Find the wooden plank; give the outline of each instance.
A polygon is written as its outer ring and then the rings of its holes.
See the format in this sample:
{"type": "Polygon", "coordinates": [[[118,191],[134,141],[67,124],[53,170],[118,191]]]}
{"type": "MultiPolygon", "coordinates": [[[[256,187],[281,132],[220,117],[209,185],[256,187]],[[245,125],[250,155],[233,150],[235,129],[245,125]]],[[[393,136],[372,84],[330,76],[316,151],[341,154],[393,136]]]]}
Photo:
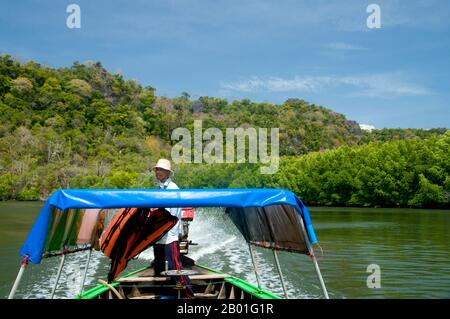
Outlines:
{"type": "Polygon", "coordinates": [[[129,298],[132,297],[137,297],[141,296],[141,294],[139,290],[136,285],[133,285],[131,292],[129,296],[129,298]]]}
{"type": "Polygon", "coordinates": [[[226,299],[226,295],[225,282],[223,282],[217,299],[226,299]]]}
{"type": "MultiPolygon", "coordinates": [[[[136,277],[132,277],[120,278],[116,280],[116,282],[123,283],[145,282],[158,282],[169,281],[171,277],[136,277]]],[[[192,280],[198,280],[217,279],[221,279],[231,277],[230,275],[224,274],[209,274],[205,275],[195,275],[187,276],[192,280]]]]}
{"type": "Polygon", "coordinates": [[[228,299],[235,299],[235,290],[233,285],[232,284],[231,289],[228,299]]]}
{"type": "MultiPolygon", "coordinates": [[[[134,276],[143,277],[152,277],[156,274],[154,274],[154,269],[152,268],[148,268],[134,274],[134,276]]],[[[195,270],[200,274],[215,274],[215,272],[212,272],[196,266],[192,266],[191,268],[185,268],[188,269],[195,270]]]]}
{"type": "Polygon", "coordinates": [[[195,292],[194,297],[198,298],[213,299],[217,299],[218,293],[218,291],[215,291],[217,292],[213,294],[211,293],[196,293],[195,292]]]}
{"type": "Polygon", "coordinates": [[[128,283],[147,282],[161,282],[168,281],[171,279],[168,277],[127,277],[125,278],[120,278],[115,280],[116,282],[123,283],[128,283]]]}
{"type": "Polygon", "coordinates": [[[143,295],[134,297],[129,297],[129,299],[156,299],[161,296],[158,296],[154,294],[145,294],[147,295],[143,295]]]}

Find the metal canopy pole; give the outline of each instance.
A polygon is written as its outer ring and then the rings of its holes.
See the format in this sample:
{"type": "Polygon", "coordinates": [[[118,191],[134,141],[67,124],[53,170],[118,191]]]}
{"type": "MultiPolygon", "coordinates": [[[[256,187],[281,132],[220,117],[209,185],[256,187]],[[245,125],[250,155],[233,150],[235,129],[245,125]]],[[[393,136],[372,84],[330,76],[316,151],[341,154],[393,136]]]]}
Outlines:
{"type": "Polygon", "coordinates": [[[254,258],[254,252],[252,247],[250,243],[250,242],[248,243],[250,252],[251,258],[255,273],[257,282],[258,288],[261,289],[260,278],[257,269],[256,264],[254,258]]]}
{"type": "Polygon", "coordinates": [[[275,249],[273,249],[273,252],[277,268],[280,278],[280,279],[282,286],[283,291],[286,298],[287,299],[289,299],[285,285],[281,270],[280,264],[279,263],[277,254],[275,249]]]}
{"type": "Polygon", "coordinates": [[[312,259],[319,281],[325,297],[327,299],[329,299],[328,293],[323,279],[320,270],[314,251],[311,245],[308,237],[308,233],[307,233],[303,223],[303,219],[300,215],[301,218],[299,222],[300,226],[302,230],[305,235],[305,240],[307,248],[310,253],[310,256],[312,259]]]}
{"type": "Polygon", "coordinates": [[[87,274],[88,269],[91,256],[92,250],[92,248],[90,248],[88,254],[87,263],[86,261],[85,269],[81,285],[80,294],[80,296],[83,292],[84,285],[87,274]]]}
{"type": "Polygon", "coordinates": [[[311,256],[313,260],[313,261],[319,280],[320,283],[326,299],[330,299],[329,298],[325,284],[320,271],[317,260],[313,251],[311,247],[311,256]]]}
{"type": "Polygon", "coordinates": [[[20,268],[17,276],[12,288],[8,297],[8,299],[13,299],[18,287],[21,280],[27,264],[28,264],[28,262],[29,256],[27,255],[22,259],[20,268]]]}
{"type": "Polygon", "coordinates": [[[55,293],[60,277],[65,260],[65,254],[63,254],[61,260],[57,275],[56,281],[54,286],[52,290],[50,299],[53,299],[55,293]]]}

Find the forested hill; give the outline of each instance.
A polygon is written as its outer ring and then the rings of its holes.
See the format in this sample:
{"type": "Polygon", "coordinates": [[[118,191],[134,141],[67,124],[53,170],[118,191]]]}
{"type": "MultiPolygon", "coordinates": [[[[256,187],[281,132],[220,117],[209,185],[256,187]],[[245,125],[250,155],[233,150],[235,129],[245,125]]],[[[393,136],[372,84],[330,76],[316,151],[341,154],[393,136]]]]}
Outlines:
{"type": "MultiPolygon", "coordinates": [[[[268,103],[254,103],[245,99],[232,102],[220,98],[202,97],[194,101],[190,100],[188,94],[184,93],[178,98],[156,97],[154,87],[143,87],[134,80],[125,80],[120,74],[111,74],[98,63],[73,64],[71,68],[55,69],[43,67],[33,62],[21,64],[4,55],[0,61],[0,80],[1,110],[3,124],[2,135],[21,127],[37,132],[43,128],[64,134],[65,139],[72,144],[82,135],[90,142],[98,139],[100,133],[113,137],[139,137],[154,136],[169,144],[172,130],[178,127],[192,128],[194,118],[203,120],[203,128],[216,127],[220,129],[242,127],[280,128],[280,142],[282,154],[296,155],[318,150],[331,148],[344,144],[356,145],[364,135],[356,122],[347,120],[343,115],[298,99],[287,100],[283,105],[275,105],[268,103]]],[[[84,158],[86,154],[80,149],[75,152],[84,158]]]]}
{"type": "Polygon", "coordinates": [[[176,127],[185,127],[192,131],[194,120],[202,120],[203,128],[216,127],[223,131],[227,128],[247,127],[280,128],[280,156],[295,156],[345,146],[353,147],[371,142],[379,143],[397,139],[437,137],[445,133],[446,129],[422,130],[387,129],[369,132],[361,131],[357,122],[347,120],[344,115],[299,99],[290,99],[280,105],[268,103],[255,103],[246,99],[235,101],[211,97],[201,97],[193,101],[187,93],[182,93],[180,97],[170,98],[159,96],[153,87],[143,87],[134,80],[125,80],[121,74],[112,74],[103,68],[100,63],[74,63],[71,67],[57,69],[46,67],[31,61],[24,63],[4,54],[0,60],[0,199],[27,199],[46,198],[54,189],[74,187],[151,187],[148,169],[159,156],[170,156],[170,134],[176,127]]]}

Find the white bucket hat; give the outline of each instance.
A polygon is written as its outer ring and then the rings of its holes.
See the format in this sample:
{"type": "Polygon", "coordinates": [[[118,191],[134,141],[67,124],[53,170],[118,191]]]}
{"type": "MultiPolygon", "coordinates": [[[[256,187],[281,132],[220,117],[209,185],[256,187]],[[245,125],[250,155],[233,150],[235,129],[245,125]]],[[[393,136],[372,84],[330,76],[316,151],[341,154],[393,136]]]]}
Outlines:
{"type": "Polygon", "coordinates": [[[171,168],[171,164],[169,160],[165,159],[159,159],[157,163],[152,169],[159,168],[170,171],[172,176],[173,172],[171,168]]]}

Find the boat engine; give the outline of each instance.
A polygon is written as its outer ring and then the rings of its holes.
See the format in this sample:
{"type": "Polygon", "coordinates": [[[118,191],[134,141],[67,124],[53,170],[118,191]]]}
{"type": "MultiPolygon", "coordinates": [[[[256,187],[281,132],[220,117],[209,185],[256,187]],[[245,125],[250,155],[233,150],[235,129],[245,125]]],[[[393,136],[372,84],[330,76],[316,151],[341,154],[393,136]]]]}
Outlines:
{"type": "Polygon", "coordinates": [[[192,221],[193,221],[194,217],[194,212],[195,214],[194,208],[190,207],[186,208],[182,208],[181,226],[181,230],[179,239],[180,253],[184,255],[188,254],[189,246],[192,245],[197,245],[196,243],[192,243],[192,242],[193,241],[188,239],[189,231],[189,226],[192,221]]]}

